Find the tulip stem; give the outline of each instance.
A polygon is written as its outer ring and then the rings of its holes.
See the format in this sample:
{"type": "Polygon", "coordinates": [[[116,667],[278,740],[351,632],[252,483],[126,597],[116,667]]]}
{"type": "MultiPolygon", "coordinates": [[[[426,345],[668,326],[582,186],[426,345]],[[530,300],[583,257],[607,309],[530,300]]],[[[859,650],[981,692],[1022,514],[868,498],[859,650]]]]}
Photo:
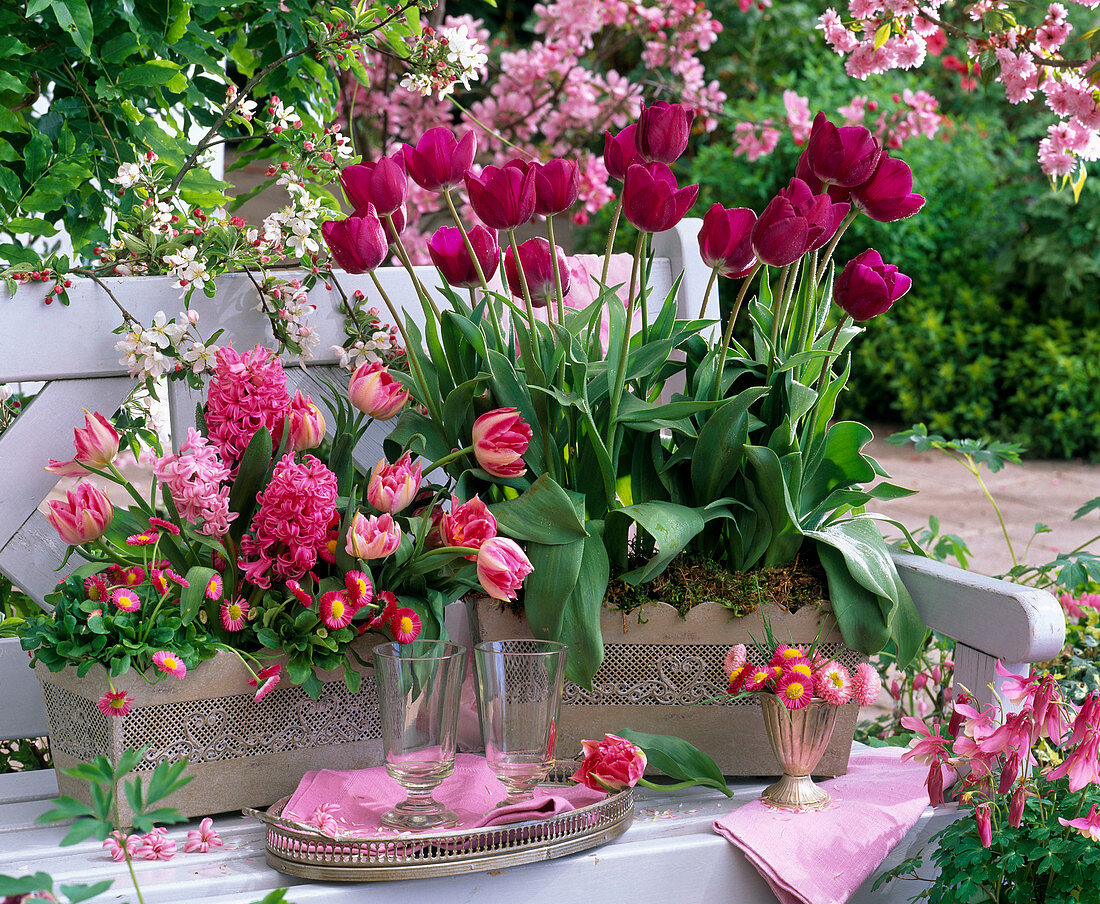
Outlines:
{"type": "Polygon", "coordinates": [[[609,437],[612,450],[616,448],[615,438],[617,431],[616,418],[625,384],[635,297],[634,293],[637,277],[639,259],[646,233],[639,232],[632,269],[629,292],[627,298],[626,320],[621,341],[615,381],[612,387],[611,400],[608,424],[611,433],[609,437]]]}
{"type": "Polygon", "coordinates": [[[443,467],[455,460],[465,455],[473,452],[473,445],[454,450],[450,453],[432,462],[424,468],[423,473],[429,474],[437,468],[443,467]]]}
{"type": "Polygon", "coordinates": [[[649,262],[649,245],[650,233],[642,232],[641,252],[639,260],[639,268],[641,272],[641,279],[638,287],[639,303],[641,315],[641,329],[642,345],[648,344],[648,308],[649,262]]]}
{"type": "Polygon", "coordinates": [[[813,404],[809,431],[802,446],[804,450],[812,440],[817,430],[820,408],[818,402],[826,386],[826,379],[831,371],[832,353],[840,332],[849,318],[846,313],[838,323],[832,335],[817,383],[817,392],[818,398],[813,404]]]}
{"type": "Polygon", "coordinates": [[[447,205],[463,239],[464,244],[478,275],[483,289],[487,292],[489,288],[480,261],[475,252],[472,243],[455,206],[450,189],[444,189],[444,195],[447,205]]]}
{"type": "Polygon", "coordinates": [[[612,254],[616,233],[623,206],[623,199],[621,191],[617,202],[608,236],[600,282],[601,289],[606,286],[609,270],[610,262],[610,258],[612,254]]]}
{"type": "Polygon", "coordinates": [[[778,352],[779,334],[784,323],[790,306],[790,302],[796,290],[802,263],[802,258],[800,258],[784,270],[783,280],[773,321],[771,338],[772,342],[772,358],[773,366],[779,356],[778,352]]]}
{"type": "Polygon", "coordinates": [[[535,343],[537,339],[536,321],[527,280],[515,237],[514,229],[507,229],[509,241],[517,271],[519,275],[526,312],[529,322],[531,334],[531,342],[535,343]]]}
{"type": "Polygon", "coordinates": [[[820,282],[829,263],[835,248],[840,239],[850,225],[859,216],[859,208],[853,208],[842,222],[836,233],[826,247],[825,252],[822,258],[820,267],[815,274],[815,284],[820,282]]]}
{"type": "Polygon", "coordinates": [[[735,324],[744,299],[756,273],[762,266],[761,262],[757,261],[749,272],[744,278],[733,308],[724,331],[715,378],[713,394],[713,400],[717,401],[721,396],[721,388],[723,371],[735,324]]]}
{"type": "Polygon", "coordinates": [[[393,235],[393,246],[400,261],[410,275],[416,292],[421,299],[428,305],[438,324],[441,317],[439,310],[428,292],[419,279],[394,225],[392,215],[387,215],[383,218],[393,235]]]}
{"type": "Polygon", "coordinates": [[[553,270],[556,294],[558,322],[564,324],[564,295],[562,285],[561,276],[558,265],[557,248],[553,225],[553,215],[548,215],[547,220],[548,237],[551,249],[551,265],[553,270]]]}
{"type": "Polygon", "coordinates": [[[718,276],[719,272],[718,267],[713,268],[706,288],[703,301],[698,316],[702,320],[708,307],[709,298],[718,276]]]}

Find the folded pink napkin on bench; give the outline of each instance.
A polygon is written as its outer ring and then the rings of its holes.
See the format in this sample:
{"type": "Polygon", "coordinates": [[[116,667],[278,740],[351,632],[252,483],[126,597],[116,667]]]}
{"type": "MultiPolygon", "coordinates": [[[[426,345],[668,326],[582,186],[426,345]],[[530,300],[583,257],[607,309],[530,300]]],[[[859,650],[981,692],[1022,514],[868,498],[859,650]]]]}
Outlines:
{"type": "MultiPolygon", "coordinates": [[[[406,796],[404,789],[386,773],[384,766],[358,770],[323,770],[306,773],[281,813],[283,818],[312,825],[331,835],[394,835],[397,831],[380,826],[379,817],[406,796]]],[[[459,819],[458,830],[544,819],[603,800],[606,793],[593,791],[581,785],[553,790],[535,789],[535,800],[496,809],[495,805],[506,797],[504,788],[481,755],[457,754],[454,773],[442,782],[433,796],[440,803],[455,812],[459,819]]]]}
{"type": "Polygon", "coordinates": [[[928,768],[917,763],[900,763],[901,748],[878,748],[871,752],[852,755],[846,775],[821,783],[833,800],[819,811],[795,812],[769,807],[757,799],[715,821],[714,829],[740,849],[770,886],[781,904],[844,904],[920,818],[929,803],[924,783],[928,768]]]}

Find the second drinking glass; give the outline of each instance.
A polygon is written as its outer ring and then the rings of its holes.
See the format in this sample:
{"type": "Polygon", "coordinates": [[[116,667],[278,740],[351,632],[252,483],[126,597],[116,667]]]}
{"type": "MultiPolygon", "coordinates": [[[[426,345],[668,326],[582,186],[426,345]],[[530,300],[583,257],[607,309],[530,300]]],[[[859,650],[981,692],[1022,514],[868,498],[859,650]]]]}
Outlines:
{"type": "Polygon", "coordinates": [[[535,787],[546,778],[554,761],[555,736],[565,672],[568,646],[559,642],[528,639],[489,641],[478,645],[474,652],[478,705],[488,765],[507,789],[507,796],[498,807],[532,799],[535,787]]]}

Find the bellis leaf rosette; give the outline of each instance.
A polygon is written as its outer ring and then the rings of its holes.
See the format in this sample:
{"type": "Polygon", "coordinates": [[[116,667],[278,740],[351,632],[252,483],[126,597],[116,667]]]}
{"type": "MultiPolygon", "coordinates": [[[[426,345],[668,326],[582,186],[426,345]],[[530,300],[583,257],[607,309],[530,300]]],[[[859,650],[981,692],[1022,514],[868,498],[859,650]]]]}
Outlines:
{"type": "MultiPolygon", "coordinates": [[[[681,186],[667,162],[645,162],[633,137],[641,130],[655,144],[681,152],[690,110],[650,107],[636,129],[607,140],[609,170],[622,174],[623,188],[600,274],[570,271],[564,279],[551,214],[544,221],[546,240],[529,241],[521,254],[514,229],[529,221],[542,163],[519,159],[476,178],[466,175],[474,212],[510,252],[507,291],[483,263],[485,243],[460,219],[453,178],[442,191],[443,210],[451,212],[462,243],[451,231],[434,245],[461,260],[446,260],[436,288],[428,289],[409,266],[423,318],[401,318],[376,279],[376,287],[400,323],[408,355],[408,373],[397,376],[412,399],[385,442],[391,462],[407,450],[436,464],[424,478],[459,504],[478,496],[495,519],[497,531],[520,544],[534,570],[521,595],[528,623],[535,635],[570,644],[568,678],[587,687],[604,656],[598,616],[613,571],[629,583],[644,583],[660,574],[681,553],[705,556],[735,571],[793,563],[805,546],[815,546],[829,579],[834,611],[848,645],[868,654],[894,643],[904,663],[924,638],[924,630],[876,527],[861,507],[874,498],[891,498],[908,492],[889,483],[864,488],[883,474],[863,451],[872,433],[860,423],[829,423],[849,374],[844,349],[858,333],[849,312],[883,312],[902,295],[910,282],[876,254],[865,254],[835,290],[831,258],[839,237],[863,208],[858,203],[862,182],[841,189],[813,173],[853,182],[839,172],[849,157],[870,183],[889,158],[870,135],[843,135],[860,153],[833,155],[828,142],[815,142],[815,154],[830,155],[831,169],[810,170],[813,184],[795,177],[758,216],[744,207],[711,213],[700,236],[702,257],[715,272],[702,303],[684,306],[704,313],[719,276],[738,281],[737,298],[724,322],[683,318],[677,308],[678,278],[665,298],[651,298],[651,229],[671,229],[696,201],[696,186],[681,186]],[[621,212],[633,230],[634,254],[619,276],[611,252],[621,212]],[[734,325],[742,312],[748,317],[751,341],[734,339],[734,325]],[[471,272],[479,272],[479,287],[469,288],[471,272]],[[448,286],[448,274],[461,274],[461,282],[448,286]]],[[[911,215],[924,202],[909,195],[899,215],[911,215]]],[[[556,165],[555,178],[567,178],[575,169],[556,165]]],[[[403,263],[410,260],[398,236],[394,244],[403,263]]]]}

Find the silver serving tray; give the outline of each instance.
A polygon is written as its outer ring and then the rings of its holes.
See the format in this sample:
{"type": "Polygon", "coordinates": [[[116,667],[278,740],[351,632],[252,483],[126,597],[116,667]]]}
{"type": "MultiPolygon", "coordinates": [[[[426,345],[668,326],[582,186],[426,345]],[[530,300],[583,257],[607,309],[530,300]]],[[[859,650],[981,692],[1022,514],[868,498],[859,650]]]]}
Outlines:
{"type": "MultiPolygon", "coordinates": [[[[284,819],[280,815],[289,798],[278,801],[266,812],[245,808],[244,813],[265,823],[266,857],[268,865],[281,872],[306,879],[358,882],[437,877],[500,869],[562,857],[603,844],[622,834],[633,821],[634,791],[629,787],[599,802],[545,819],[476,829],[380,836],[326,835],[311,826],[284,819]]],[[[567,787],[548,782],[542,788],[567,787]]]]}

